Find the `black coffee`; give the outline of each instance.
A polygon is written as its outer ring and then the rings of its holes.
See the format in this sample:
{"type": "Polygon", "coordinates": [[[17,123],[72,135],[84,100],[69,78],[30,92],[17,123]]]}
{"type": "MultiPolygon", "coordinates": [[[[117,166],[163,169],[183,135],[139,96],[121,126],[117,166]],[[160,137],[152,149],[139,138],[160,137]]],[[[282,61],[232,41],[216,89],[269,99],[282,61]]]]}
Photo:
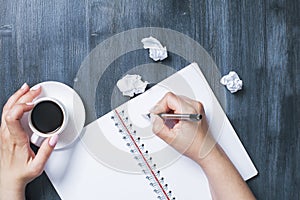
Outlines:
{"type": "Polygon", "coordinates": [[[63,112],[59,106],[54,102],[50,101],[43,101],[39,103],[33,108],[31,115],[31,120],[34,127],[39,131],[43,133],[49,133],[54,131],[61,127],[63,123],[64,117],[63,112]]]}

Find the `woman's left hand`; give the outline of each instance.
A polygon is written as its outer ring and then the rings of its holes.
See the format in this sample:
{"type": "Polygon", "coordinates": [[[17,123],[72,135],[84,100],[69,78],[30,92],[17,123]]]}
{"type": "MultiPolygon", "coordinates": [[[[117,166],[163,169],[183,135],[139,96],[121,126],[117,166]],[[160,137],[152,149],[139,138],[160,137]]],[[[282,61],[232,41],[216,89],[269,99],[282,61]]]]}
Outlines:
{"type": "Polygon", "coordinates": [[[25,185],[31,181],[42,173],[45,165],[58,140],[57,136],[46,139],[42,144],[36,155],[31,148],[28,136],[21,125],[20,120],[25,112],[30,111],[34,106],[32,102],[34,98],[38,96],[41,91],[41,87],[35,87],[30,90],[28,85],[24,84],[16,93],[11,96],[3,108],[0,131],[0,200],[14,200],[25,199],[25,185]]]}

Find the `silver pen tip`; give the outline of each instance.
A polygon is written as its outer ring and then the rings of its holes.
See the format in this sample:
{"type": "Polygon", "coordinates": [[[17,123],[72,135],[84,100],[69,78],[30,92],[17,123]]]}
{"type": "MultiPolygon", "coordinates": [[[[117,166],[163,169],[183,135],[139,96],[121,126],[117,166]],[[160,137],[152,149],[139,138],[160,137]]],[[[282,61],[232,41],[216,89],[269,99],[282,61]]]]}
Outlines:
{"type": "Polygon", "coordinates": [[[148,120],[151,118],[150,115],[150,113],[146,113],[148,114],[142,114],[143,117],[148,120]]]}

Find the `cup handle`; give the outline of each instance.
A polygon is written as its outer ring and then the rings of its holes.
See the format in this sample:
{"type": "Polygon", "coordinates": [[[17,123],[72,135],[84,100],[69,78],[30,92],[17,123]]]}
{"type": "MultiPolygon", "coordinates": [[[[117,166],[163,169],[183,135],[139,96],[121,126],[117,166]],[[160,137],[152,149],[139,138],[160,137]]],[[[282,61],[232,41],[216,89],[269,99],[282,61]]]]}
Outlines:
{"type": "Polygon", "coordinates": [[[36,146],[40,147],[42,143],[45,139],[44,137],[41,137],[34,133],[33,133],[30,139],[31,143],[35,144],[36,146]]]}

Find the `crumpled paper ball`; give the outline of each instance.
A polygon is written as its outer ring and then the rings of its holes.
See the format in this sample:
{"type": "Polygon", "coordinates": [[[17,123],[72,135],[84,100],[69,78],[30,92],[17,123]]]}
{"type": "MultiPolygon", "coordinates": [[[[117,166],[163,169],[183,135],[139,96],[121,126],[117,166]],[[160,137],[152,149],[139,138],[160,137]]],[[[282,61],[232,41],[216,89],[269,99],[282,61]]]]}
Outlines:
{"type": "Polygon", "coordinates": [[[133,97],[135,93],[136,94],[143,93],[145,90],[148,83],[147,81],[143,82],[140,75],[130,75],[128,74],[125,76],[117,82],[117,86],[124,96],[128,96],[133,97]]]}
{"type": "Polygon", "coordinates": [[[238,75],[235,71],[230,71],[229,73],[221,78],[220,81],[221,84],[226,86],[228,90],[232,93],[238,92],[237,91],[242,89],[243,82],[240,79],[238,75]]]}
{"type": "Polygon", "coordinates": [[[149,57],[153,59],[154,61],[163,60],[168,57],[167,51],[166,47],[163,47],[159,40],[151,36],[150,37],[142,39],[141,42],[143,43],[144,47],[144,49],[149,49],[149,57]]]}

